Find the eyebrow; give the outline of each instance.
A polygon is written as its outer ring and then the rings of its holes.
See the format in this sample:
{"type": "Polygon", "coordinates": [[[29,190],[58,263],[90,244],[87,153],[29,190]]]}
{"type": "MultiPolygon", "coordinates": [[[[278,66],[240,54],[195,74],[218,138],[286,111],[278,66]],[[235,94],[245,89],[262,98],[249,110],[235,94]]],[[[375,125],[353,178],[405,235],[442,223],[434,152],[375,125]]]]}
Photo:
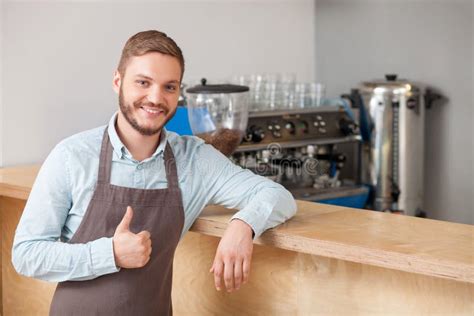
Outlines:
{"type": "MultiPolygon", "coordinates": [[[[137,74],[136,77],[140,77],[151,81],[154,81],[153,78],[150,77],[143,74],[137,74]]],[[[179,81],[177,80],[172,80],[166,83],[174,83],[179,84],[179,81]]]]}
{"type": "Polygon", "coordinates": [[[142,74],[137,74],[136,77],[139,77],[147,79],[151,81],[153,81],[153,78],[147,76],[142,74]]]}

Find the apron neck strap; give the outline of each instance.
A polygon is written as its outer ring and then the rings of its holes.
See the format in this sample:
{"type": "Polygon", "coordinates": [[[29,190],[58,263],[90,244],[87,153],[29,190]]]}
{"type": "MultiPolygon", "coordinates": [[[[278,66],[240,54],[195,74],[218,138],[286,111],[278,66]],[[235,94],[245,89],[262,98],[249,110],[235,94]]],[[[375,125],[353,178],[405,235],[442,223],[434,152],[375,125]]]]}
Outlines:
{"type": "Polygon", "coordinates": [[[167,178],[168,188],[172,188],[170,187],[177,188],[178,186],[178,182],[177,167],[175,158],[173,153],[171,147],[167,141],[166,144],[164,152],[164,160],[166,175],[167,178]]]}
{"type": "Polygon", "coordinates": [[[112,155],[113,149],[110,142],[108,134],[108,125],[105,129],[102,140],[101,150],[100,153],[99,164],[98,183],[105,184],[109,184],[110,182],[112,155]]]}
{"type": "MultiPolygon", "coordinates": [[[[100,154],[98,177],[98,183],[105,184],[110,184],[111,171],[113,148],[110,142],[108,131],[108,125],[105,129],[103,136],[100,154]]],[[[167,141],[164,152],[164,161],[166,176],[167,178],[168,188],[174,188],[178,187],[178,179],[176,161],[170,145],[167,141]]]]}

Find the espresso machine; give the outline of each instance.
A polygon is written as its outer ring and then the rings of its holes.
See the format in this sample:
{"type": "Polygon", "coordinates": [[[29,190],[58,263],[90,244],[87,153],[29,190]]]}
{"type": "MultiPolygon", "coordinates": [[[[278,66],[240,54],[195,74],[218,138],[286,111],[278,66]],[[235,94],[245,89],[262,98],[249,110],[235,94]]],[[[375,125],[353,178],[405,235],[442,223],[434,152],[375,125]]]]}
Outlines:
{"type": "Polygon", "coordinates": [[[383,80],[377,80],[363,83],[349,94],[342,95],[336,102],[296,109],[248,110],[248,87],[233,85],[206,85],[205,79],[200,86],[188,90],[190,94],[188,107],[183,107],[187,113],[173,125],[170,121],[166,127],[181,134],[189,134],[182,127],[191,125],[194,135],[199,136],[228,156],[235,163],[260,175],[271,179],[283,185],[298,199],[357,208],[365,208],[421,216],[425,216],[422,206],[423,194],[423,166],[424,122],[425,108],[429,109],[434,102],[445,98],[428,88],[422,96],[421,89],[412,83],[390,74],[383,80]]]}
{"type": "Polygon", "coordinates": [[[185,98],[187,117],[176,117],[166,125],[168,129],[184,135],[190,133],[183,127],[190,126],[193,135],[199,136],[231,159],[234,163],[281,184],[291,192],[296,199],[359,208],[365,207],[369,192],[368,187],[361,184],[361,138],[355,114],[344,101],[335,104],[294,109],[266,110],[248,110],[248,87],[228,84],[209,85],[204,78],[200,85],[187,89],[185,98]]]}
{"type": "Polygon", "coordinates": [[[259,175],[267,177],[281,184],[291,192],[296,199],[360,208],[365,206],[369,191],[367,187],[361,184],[360,161],[359,153],[361,144],[361,139],[358,126],[346,107],[338,105],[308,108],[249,112],[247,129],[242,142],[231,157],[234,162],[242,167],[250,170],[259,175]]]}

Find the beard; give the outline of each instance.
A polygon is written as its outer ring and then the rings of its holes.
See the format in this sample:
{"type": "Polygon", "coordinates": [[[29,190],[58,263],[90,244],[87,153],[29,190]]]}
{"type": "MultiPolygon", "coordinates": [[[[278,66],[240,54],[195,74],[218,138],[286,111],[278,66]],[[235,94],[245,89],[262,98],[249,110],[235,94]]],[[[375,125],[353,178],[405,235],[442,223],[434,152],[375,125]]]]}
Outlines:
{"type": "Polygon", "coordinates": [[[138,132],[142,135],[147,136],[151,136],[156,134],[160,132],[163,127],[173,116],[176,111],[170,113],[170,109],[162,105],[157,105],[153,103],[136,101],[131,104],[127,104],[124,100],[123,92],[122,87],[120,87],[119,96],[119,106],[122,113],[127,122],[138,132]],[[157,127],[152,128],[148,128],[140,125],[136,119],[133,115],[133,108],[138,110],[143,106],[147,106],[152,107],[159,108],[164,111],[165,117],[164,123],[157,127]]]}

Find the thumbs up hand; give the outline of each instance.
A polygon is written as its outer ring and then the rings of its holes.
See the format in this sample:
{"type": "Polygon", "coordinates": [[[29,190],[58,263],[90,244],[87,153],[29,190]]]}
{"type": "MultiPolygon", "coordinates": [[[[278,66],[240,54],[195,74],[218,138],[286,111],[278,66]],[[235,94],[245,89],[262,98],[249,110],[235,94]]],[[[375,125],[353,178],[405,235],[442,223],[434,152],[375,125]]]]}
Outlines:
{"type": "Polygon", "coordinates": [[[128,206],[125,214],[115,231],[113,238],[113,248],[116,265],[123,268],[141,268],[150,260],[150,256],[152,249],[151,244],[150,233],[147,231],[142,231],[137,234],[135,234],[129,230],[130,224],[133,217],[133,209],[129,206],[128,206]]]}

